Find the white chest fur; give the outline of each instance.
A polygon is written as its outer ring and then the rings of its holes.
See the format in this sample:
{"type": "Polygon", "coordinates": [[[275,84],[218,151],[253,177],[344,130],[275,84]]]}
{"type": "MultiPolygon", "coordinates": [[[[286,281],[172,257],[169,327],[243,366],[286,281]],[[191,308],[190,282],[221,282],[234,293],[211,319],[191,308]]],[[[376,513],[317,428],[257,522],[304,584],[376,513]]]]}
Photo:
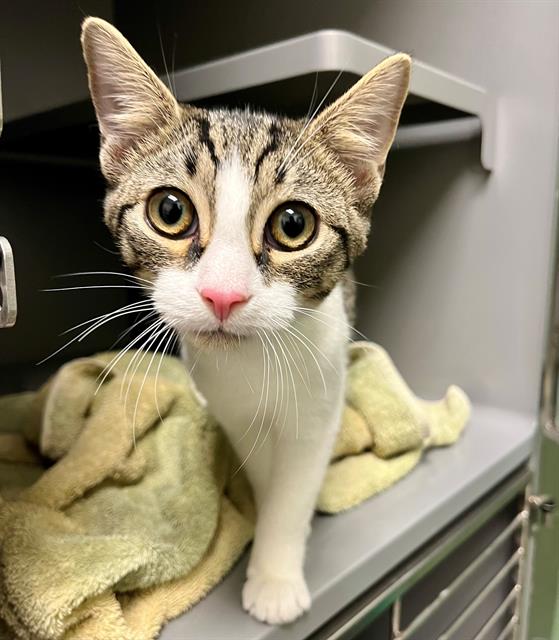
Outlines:
{"type": "Polygon", "coordinates": [[[247,581],[243,593],[243,605],[256,617],[278,623],[289,621],[311,605],[302,570],[305,542],[316,500],[340,422],[344,399],[347,344],[347,329],[341,287],[337,288],[311,315],[301,315],[289,328],[274,335],[261,333],[259,337],[243,340],[235,350],[206,352],[184,344],[185,356],[197,386],[208,402],[209,409],[223,426],[250,480],[257,501],[258,519],[247,581]]]}

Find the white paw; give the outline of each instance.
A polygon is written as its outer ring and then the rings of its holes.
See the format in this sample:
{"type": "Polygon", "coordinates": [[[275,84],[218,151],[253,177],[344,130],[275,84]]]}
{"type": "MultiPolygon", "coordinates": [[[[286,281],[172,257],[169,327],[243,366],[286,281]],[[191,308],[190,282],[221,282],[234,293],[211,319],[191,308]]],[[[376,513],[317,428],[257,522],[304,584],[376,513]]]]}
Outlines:
{"type": "Polygon", "coordinates": [[[243,608],[259,621],[274,625],[284,624],[294,621],[310,608],[311,600],[309,592],[303,577],[299,576],[293,578],[285,577],[273,577],[262,575],[251,575],[245,583],[242,595],[243,608]]]}

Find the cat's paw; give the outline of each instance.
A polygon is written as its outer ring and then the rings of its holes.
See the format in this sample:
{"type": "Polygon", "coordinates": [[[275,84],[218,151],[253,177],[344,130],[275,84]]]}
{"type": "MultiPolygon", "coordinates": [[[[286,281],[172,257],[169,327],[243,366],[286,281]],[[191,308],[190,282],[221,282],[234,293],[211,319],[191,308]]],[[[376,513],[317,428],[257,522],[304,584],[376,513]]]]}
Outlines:
{"type": "Polygon", "coordinates": [[[311,607],[311,598],[303,576],[297,576],[293,578],[281,577],[274,577],[256,574],[248,577],[245,583],[242,594],[243,608],[259,621],[274,625],[286,624],[295,620],[311,607]]]}

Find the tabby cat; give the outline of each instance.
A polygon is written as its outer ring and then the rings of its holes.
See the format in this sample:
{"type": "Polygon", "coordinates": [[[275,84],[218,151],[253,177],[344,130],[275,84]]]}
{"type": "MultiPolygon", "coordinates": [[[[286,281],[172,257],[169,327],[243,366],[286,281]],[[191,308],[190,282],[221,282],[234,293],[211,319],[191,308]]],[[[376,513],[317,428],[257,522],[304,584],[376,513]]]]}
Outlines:
{"type": "Polygon", "coordinates": [[[290,623],[308,609],[311,602],[303,571],[306,540],[317,495],[328,463],[343,409],[347,345],[352,305],[350,266],[367,245],[371,207],[379,195],[387,154],[392,143],[409,82],[410,58],[402,53],[387,58],[315,118],[299,120],[251,110],[206,109],[180,104],[116,29],[101,19],[89,18],[83,23],[82,44],[101,135],[100,162],[107,184],[105,219],[128,266],[152,284],[147,288],[160,318],[180,336],[183,357],[210,409],[225,430],[252,485],[258,513],[254,542],[242,596],[243,607],[259,620],[272,624],[290,623]]]}

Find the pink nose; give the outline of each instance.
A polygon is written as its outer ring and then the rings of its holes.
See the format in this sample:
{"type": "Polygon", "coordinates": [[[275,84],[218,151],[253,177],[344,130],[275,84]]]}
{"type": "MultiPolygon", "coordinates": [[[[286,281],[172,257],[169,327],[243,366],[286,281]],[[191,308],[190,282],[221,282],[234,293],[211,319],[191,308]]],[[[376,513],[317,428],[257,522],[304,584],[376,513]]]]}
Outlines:
{"type": "Polygon", "coordinates": [[[244,293],[233,291],[222,291],[210,288],[205,288],[200,290],[200,294],[205,301],[211,305],[212,305],[215,316],[222,322],[228,318],[234,305],[246,302],[249,298],[244,293]]]}

